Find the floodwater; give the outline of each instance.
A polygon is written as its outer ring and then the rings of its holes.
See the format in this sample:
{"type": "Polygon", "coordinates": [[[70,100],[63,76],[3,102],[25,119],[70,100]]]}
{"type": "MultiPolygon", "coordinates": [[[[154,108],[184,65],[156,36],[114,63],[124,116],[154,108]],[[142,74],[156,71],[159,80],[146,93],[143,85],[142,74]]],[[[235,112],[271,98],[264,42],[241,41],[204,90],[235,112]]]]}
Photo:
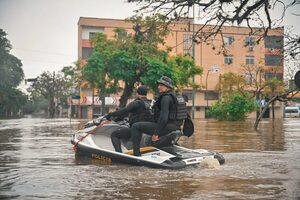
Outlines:
{"type": "Polygon", "coordinates": [[[59,119],[23,118],[22,119],[0,120],[0,199],[18,199],[22,200],[47,199],[143,199],[158,199],[171,200],[178,199],[193,200],[203,199],[207,200],[226,199],[300,199],[300,119],[288,119],[273,121],[266,120],[260,123],[258,133],[252,129],[254,121],[238,122],[223,122],[196,120],[196,132],[192,137],[179,139],[180,145],[190,148],[203,148],[218,151],[224,155],[226,163],[217,169],[202,168],[198,166],[189,167],[181,170],[173,170],[157,169],[119,164],[105,165],[94,162],[86,163],[75,159],[70,142],[70,135],[83,125],[77,120],[59,119]]]}

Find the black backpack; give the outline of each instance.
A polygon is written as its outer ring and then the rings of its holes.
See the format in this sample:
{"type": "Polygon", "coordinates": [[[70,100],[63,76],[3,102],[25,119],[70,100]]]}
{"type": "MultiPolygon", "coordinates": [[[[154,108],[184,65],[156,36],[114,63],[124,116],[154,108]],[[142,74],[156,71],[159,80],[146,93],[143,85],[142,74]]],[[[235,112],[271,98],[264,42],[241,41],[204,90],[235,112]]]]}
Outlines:
{"type": "Polygon", "coordinates": [[[194,125],[190,115],[188,114],[190,113],[187,113],[187,117],[185,118],[183,123],[183,127],[182,132],[183,130],[183,135],[189,137],[193,135],[194,131],[194,125]]]}

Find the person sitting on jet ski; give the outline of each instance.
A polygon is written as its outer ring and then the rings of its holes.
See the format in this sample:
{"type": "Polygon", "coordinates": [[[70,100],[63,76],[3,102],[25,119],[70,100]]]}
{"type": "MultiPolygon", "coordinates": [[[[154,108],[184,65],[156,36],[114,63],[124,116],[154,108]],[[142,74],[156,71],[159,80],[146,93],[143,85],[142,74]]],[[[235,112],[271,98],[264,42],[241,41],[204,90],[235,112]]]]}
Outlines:
{"type": "MultiPolygon", "coordinates": [[[[151,100],[147,99],[146,94],[147,96],[147,87],[142,85],[138,87],[137,92],[137,97],[134,101],[130,103],[124,108],[122,108],[114,112],[109,113],[105,116],[109,120],[113,117],[122,118],[129,115],[129,120],[130,128],[134,123],[138,122],[147,121],[153,121],[153,117],[151,109],[151,100]]],[[[123,127],[111,133],[111,140],[114,147],[116,151],[122,153],[121,146],[121,139],[125,139],[129,140],[131,135],[131,132],[129,127],[123,127]]]]}
{"type": "Polygon", "coordinates": [[[155,142],[159,141],[160,137],[166,135],[171,132],[176,130],[180,130],[180,128],[182,121],[176,119],[176,105],[173,98],[175,95],[173,91],[174,88],[172,79],[166,76],[162,76],[157,82],[160,95],[159,96],[153,107],[154,109],[154,122],[140,122],[134,123],[131,129],[131,133],[133,145],[133,152],[135,156],[141,156],[140,149],[140,144],[143,132],[152,136],[152,141],[155,142]]]}

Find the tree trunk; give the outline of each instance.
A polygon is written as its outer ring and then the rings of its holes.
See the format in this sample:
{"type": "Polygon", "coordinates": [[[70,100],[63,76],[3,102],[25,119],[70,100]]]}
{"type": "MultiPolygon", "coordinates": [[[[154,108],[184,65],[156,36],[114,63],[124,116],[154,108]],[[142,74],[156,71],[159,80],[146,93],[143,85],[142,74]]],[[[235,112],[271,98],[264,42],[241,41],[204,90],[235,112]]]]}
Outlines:
{"type": "Polygon", "coordinates": [[[125,86],[122,96],[121,94],[120,103],[120,105],[118,105],[122,108],[125,107],[129,98],[132,94],[133,92],[134,82],[130,83],[127,83],[126,81],[125,86]]]}
{"type": "Polygon", "coordinates": [[[102,95],[101,96],[101,115],[105,115],[106,113],[105,106],[106,108],[105,99],[105,94],[104,94],[102,95]]]}
{"type": "Polygon", "coordinates": [[[92,112],[92,119],[94,115],[94,96],[95,98],[94,93],[94,88],[96,87],[92,86],[92,102],[91,106],[92,112]]]}
{"type": "Polygon", "coordinates": [[[275,119],[275,114],[274,101],[272,103],[272,116],[274,122],[275,119]]]}
{"type": "Polygon", "coordinates": [[[50,118],[54,118],[55,114],[55,104],[53,98],[51,98],[49,104],[49,116],[50,118]]]}

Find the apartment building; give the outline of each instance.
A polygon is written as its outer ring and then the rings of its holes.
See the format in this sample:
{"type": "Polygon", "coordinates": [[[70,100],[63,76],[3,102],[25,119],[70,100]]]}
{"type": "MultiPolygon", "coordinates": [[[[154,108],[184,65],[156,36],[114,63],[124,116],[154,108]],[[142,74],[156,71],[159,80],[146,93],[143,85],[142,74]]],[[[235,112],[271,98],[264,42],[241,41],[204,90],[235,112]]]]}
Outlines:
{"type": "MultiPolygon", "coordinates": [[[[188,105],[190,109],[194,108],[194,114],[195,118],[205,118],[207,108],[213,104],[219,97],[216,87],[219,82],[221,75],[228,72],[240,73],[249,82],[254,75],[244,71],[242,66],[247,65],[254,65],[259,63],[264,66],[264,74],[260,74],[267,79],[275,76],[283,79],[283,38],[284,28],[271,29],[266,37],[262,38],[259,43],[256,42],[260,36],[255,34],[249,36],[249,29],[245,27],[227,26],[222,28],[222,34],[217,35],[213,40],[205,42],[193,43],[192,39],[194,30],[195,32],[203,25],[199,24],[193,24],[193,19],[188,19],[177,22],[171,26],[171,32],[165,40],[165,45],[169,47],[173,47],[171,54],[175,55],[180,54],[185,54],[193,55],[197,65],[203,67],[204,71],[202,75],[194,77],[195,82],[203,87],[193,91],[191,88],[187,88],[183,91],[189,98],[188,105]],[[226,52],[219,52],[222,44],[225,44],[226,52]],[[194,102],[192,98],[194,95],[194,102]]],[[[78,24],[78,59],[83,62],[91,55],[93,48],[90,40],[96,32],[101,32],[112,38],[116,28],[123,28],[129,33],[133,33],[132,24],[123,20],[95,18],[80,17],[78,24]]],[[[89,110],[92,100],[92,93],[91,89],[81,87],[80,98],[73,102],[73,105],[78,106],[80,113],[80,117],[91,117],[91,110],[89,110]]],[[[118,105],[118,94],[113,97],[107,97],[106,106],[113,108],[118,105]]],[[[282,117],[282,111],[281,104],[277,103],[275,107],[276,117],[282,117]]],[[[101,102],[95,96],[94,105],[100,107],[101,102]]],[[[200,34],[209,34],[209,27],[206,27],[200,34]]],[[[249,117],[256,117],[254,113],[249,117]]]]}

